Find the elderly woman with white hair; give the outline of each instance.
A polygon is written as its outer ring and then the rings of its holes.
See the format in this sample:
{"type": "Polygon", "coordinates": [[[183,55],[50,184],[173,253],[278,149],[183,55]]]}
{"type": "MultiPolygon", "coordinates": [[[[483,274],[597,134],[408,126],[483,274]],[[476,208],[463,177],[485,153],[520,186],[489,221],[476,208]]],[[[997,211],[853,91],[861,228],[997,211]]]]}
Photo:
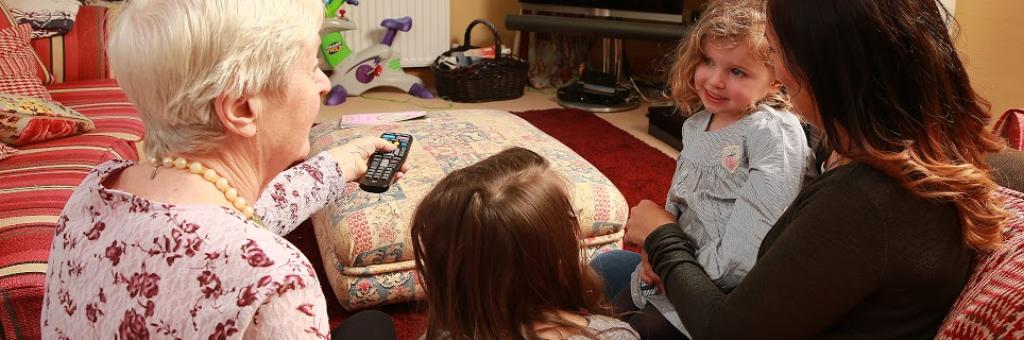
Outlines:
{"type": "Polygon", "coordinates": [[[315,211],[342,198],[346,182],[357,180],[365,173],[367,160],[375,151],[392,151],[394,146],[379,138],[367,138],[306,158],[310,148],[307,136],[320,107],[321,96],[329,90],[328,78],[318,69],[318,33],[324,10],[321,0],[132,0],[125,5],[112,29],[108,54],[121,87],[139,111],[146,128],[145,149],[149,162],[110,161],[96,168],[73,193],[60,217],[49,258],[46,291],[41,321],[43,338],[213,338],[327,338],[330,334],[325,297],[309,259],[279,235],[286,234],[315,211]]]}

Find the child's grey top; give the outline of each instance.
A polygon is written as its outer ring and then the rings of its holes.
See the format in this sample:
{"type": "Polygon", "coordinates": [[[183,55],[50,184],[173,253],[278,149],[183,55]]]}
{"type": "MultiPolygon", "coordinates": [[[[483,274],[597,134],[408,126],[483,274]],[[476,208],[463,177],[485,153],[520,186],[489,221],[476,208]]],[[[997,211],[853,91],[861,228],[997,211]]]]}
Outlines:
{"type": "Polygon", "coordinates": [[[697,247],[697,259],[712,280],[721,288],[727,291],[735,287],[748,272],[755,262],[758,249],[764,236],[797,194],[808,165],[813,163],[813,156],[798,118],[789,112],[776,110],[766,105],[760,105],[756,111],[724,128],[714,131],[706,131],[713,115],[705,110],[687,119],[682,128],[683,148],[677,160],[677,167],[666,202],[666,210],[676,216],[678,222],[697,247]]]}

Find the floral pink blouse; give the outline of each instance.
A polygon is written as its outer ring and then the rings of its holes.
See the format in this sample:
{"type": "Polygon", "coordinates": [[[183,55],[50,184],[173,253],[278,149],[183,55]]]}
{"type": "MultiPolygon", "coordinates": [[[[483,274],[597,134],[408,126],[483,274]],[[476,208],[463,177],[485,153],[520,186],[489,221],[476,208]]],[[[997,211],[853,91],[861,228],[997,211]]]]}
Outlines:
{"type": "Polygon", "coordinates": [[[58,222],[48,264],[47,284],[41,320],[43,339],[146,339],[151,337],[173,339],[330,338],[325,299],[312,265],[302,253],[282,237],[320,208],[341,198],[345,184],[337,163],[324,152],[276,176],[254,206],[266,228],[245,219],[235,210],[213,205],[177,205],[150,201],[126,192],[104,188],[102,184],[107,177],[133,164],[128,161],[111,161],[96,168],[73,193],[58,222]]]}

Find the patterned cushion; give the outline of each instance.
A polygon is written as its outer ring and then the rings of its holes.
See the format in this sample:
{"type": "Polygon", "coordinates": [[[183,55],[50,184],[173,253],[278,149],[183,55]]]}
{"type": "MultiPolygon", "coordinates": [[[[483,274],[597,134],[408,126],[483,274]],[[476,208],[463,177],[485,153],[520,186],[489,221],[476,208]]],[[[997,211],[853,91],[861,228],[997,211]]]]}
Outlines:
{"type": "Polygon", "coordinates": [[[37,76],[37,62],[35,54],[29,45],[31,28],[26,23],[18,26],[0,29],[0,93],[20,94],[50,100],[50,96],[37,76]]]}
{"type": "Polygon", "coordinates": [[[7,158],[15,154],[18,150],[5,144],[0,143],[0,160],[6,159],[7,158]]]}
{"type": "Polygon", "coordinates": [[[425,194],[447,173],[469,165],[511,146],[521,146],[536,151],[550,160],[555,168],[561,170],[573,185],[573,203],[580,221],[584,245],[590,254],[621,248],[622,230],[629,209],[621,194],[608,179],[589,163],[567,147],[516,116],[506,112],[483,110],[433,112],[425,119],[376,126],[340,127],[335,123],[319,125],[313,129],[311,136],[314,152],[342,144],[349,140],[363,136],[377,136],[386,131],[409,133],[415,138],[408,163],[414,168],[385,194],[373,194],[361,191],[356,184],[350,184],[348,197],[339,206],[326,208],[314,216],[313,222],[328,278],[341,305],[349,310],[414,299],[422,294],[415,276],[412,250],[408,224],[415,207],[425,194]]]}
{"type": "Polygon", "coordinates": [[[53,85],[48,88],[54,99],[88,117],[95,125],[96,129],[83,135],[90,136],[105,136],[114,137],[134,144],[143,141],[144,127],[135,109],[126,96],[121,90],[116,81],[112,79],[102,79],[89,81],[77,81],[53,85]]]}
{"type": "Polygon", "coordinates": [[[94,128],[93,122],[86,117],[72,109],[58,103],[33,97],[7,94],[0,93],[0,142],[14,146],[21,146],[82,133],[90,131],[94,128]]]}
{"type": "Polygon", "coordinates": [[[1005,139],[1010,147],[1020,150],[1024,150],[1024,110],[1020,109],[1010,109],[1003,114],[997,122],[994,129],[995,133],[1005,139]]]}
{"type": "Polygon", "coordinates": [[[66,34],[72,28],[78,11],[81,4],[78,0],[51,0],[47,1],[33,0],[5,0],[9,7],[10,13],[18,23],[27,23],[32,25],[33,31],[32,36],[34,39],[66,34]]]}
{"type": "Polygon", "coordinates": [[[1002,188],[1001,193],[1006,199],[1006,205],[1013,217],[1004,233],[1005,241],[1004,247],[992,253],[979,256],[975,262],[973,272],[965,288],[941,327],[938,339],[1024,339],[1024,193],[1002,188]]]}
{"type": "Polygon", "coordinates": [[[40,335],[39,323],[45,282],[46,265],[57,219],[69,196],[91,169],[107,160],[116,159],[139,160],[135,143],[142,140],[143,126],[135,111],[113,81],[63,84],[53,89],[54,97],[94,121],[96,129],[81,135],[38,143],[21,148],[18,153],[0,162],[0,258],[0,304],[4,311],[0,313],[0,339],[38,339],[40,335]]]}

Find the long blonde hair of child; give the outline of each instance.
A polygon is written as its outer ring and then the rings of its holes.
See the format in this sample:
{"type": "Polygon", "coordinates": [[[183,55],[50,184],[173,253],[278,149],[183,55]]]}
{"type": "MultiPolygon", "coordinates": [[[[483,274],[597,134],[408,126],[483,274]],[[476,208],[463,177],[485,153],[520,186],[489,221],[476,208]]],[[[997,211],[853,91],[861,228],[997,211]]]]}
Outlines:
{"type": "MultiPolygon", "coordinates": [[[[673,99],[684,113],[691,114],[704,108],[694,82],[694,75],[697,67],[702,61],[704,55],[703,42],[711,42],[726,47],[746,44],[750,51],[770,68],[774,67],[770,63],[768,42],[765,37],[766,17],[763,6],[760,1],[744,0],[720,0],[710,2],[698,23],[694,25],[688,37],[681,42],[675,53],[677,57],[669,71],[668,81],[673,99]]],[[[780,110],[791,110],[789,99],[784,90],[770,91],[768,95],[751,105],[751,113],[758,104],[765,104],[780,110]]]]}

